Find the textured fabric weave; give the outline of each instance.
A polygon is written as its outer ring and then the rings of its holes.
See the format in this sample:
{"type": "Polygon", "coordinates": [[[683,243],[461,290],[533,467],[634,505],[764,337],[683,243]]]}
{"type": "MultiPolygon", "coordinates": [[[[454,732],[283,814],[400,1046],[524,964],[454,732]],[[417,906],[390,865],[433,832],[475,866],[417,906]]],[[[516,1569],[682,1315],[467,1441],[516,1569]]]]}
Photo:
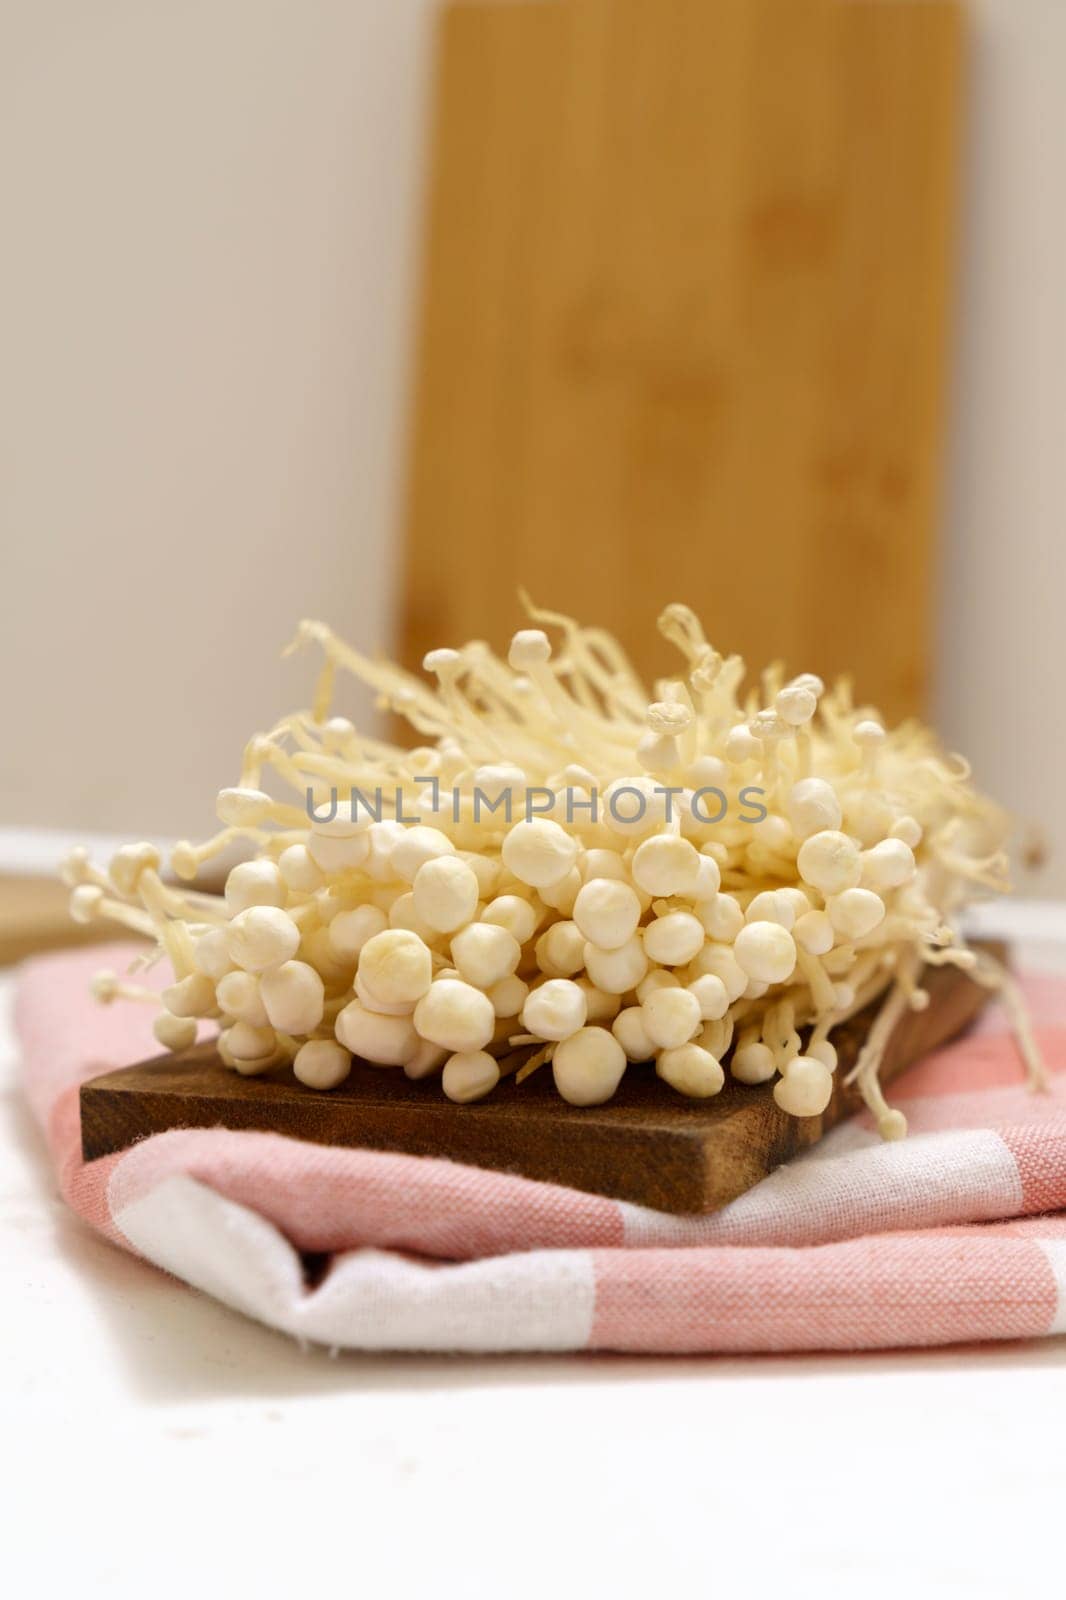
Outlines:
{"type": "Polygon", "coordinates": [[[17,1010],[27,1094],[50,1146],[62,1194],[73,1208],[110,1239],[247,1314],[304,1340],[358,1349],[501,1351],[601,1349],[651,1352],[841,1350],[1031,1337],[1066,1331],[1066,1176],[1066,979],[1038,978],[1023,984],[1053,1080],[1046,1096],[1028,1092],[1004,1020],[993,1007],[966,1037],[926,1058],[895,1084],[892,1098],[906,1112],[912,1135],[900,1144],[883,1145],[865,1116],[855,1118],[722,1211],[707,1218],[679,1218],[575,1191],[433,1159],[317,1146],[278,1136],[220,1129],[172,1131],[88,1165],[81,1160],[77,1089],[87,1077],[156,1054],[147,1007],[98,1007],[88,996],[89,977],[104,964],[122,970],[131,951],[114,947],[41,958],[22,969],[17,1010]],[[327,1262],[309,1277],[307,1256],[327,1262]]]}

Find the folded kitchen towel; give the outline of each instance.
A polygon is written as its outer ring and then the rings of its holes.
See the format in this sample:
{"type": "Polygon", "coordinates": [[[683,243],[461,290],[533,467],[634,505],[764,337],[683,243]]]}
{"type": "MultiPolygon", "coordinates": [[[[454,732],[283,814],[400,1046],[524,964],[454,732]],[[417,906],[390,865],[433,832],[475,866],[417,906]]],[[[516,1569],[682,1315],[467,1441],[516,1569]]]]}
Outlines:
{"type": "Polygon", "coordinates": [[[690,1219],[442,1160],[319,1146],[267,1133],[184,1129],[150,1137],[127,1152],[86,1164],[81,1158],[78,1089],[87,1078],[156,1053],[149,1008],[125,1003],[102,1009],[88,996],[89,977],[102,966],[123,970],[135,952],[120,945],[40,958],[25,965],[16,1008],[27,1094],[48,1141],[62,1194],[77,1212],[110,1239],[254,1318],[309,1342],[364,1350],[718,1352],[849,1350],[1030,1337],[1066,1331],[1066,1134],[1066,979],[1035,978],[1024,985],[1052,1077],[1050,1094],[1027,1090],[1004,1019],[994,1006],[968,1035],[911,1068],[892,1090],[911,1127],[909,1139],[884,1145],[864,1115],[838,1127],[813,1149],[713,1216],[690,1219]]]}

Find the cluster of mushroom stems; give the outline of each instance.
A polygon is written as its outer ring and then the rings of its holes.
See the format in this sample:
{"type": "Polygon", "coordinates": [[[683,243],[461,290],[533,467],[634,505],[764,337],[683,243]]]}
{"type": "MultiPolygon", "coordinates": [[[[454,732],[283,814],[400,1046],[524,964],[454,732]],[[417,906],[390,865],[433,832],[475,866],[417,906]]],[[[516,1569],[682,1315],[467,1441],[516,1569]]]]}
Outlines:
{"type": "Polygon", "coordinates": [[[96,994],[158,1003],[154,1035],[169,1050],[189,1048],[201,1019],[216,1024],[221,1058],[241,1074],[261,1074],[287,1061],[302,1084],[329,1091],[347,1078],[354,1061],[439,1080],[453,1102],[480,1100],[505,1077],[550,1067],[558,1093],[575,1107],[608,1102],[629,1070],[654,1071],[668,1089],[700,1100],[720,1093],[728,1076],[747,1086],[771,1082],[778,1107],[797,1118],[821,1115],[834,1093],[834,1029],[880,996],[883,1005],[851,1074],[886,1138],[906,1132],[903,1115],[886,1104],[877,1073],[886,1044],[902,1012],[927,1005],[923,970],[951,962],[1004,991],[1033,1080],[1042,1072],[1010,978],[958,938],[956,915],[973,896],[1005,889],[1005,816],[970,785],[968,769],[917,722],[889,731],[871,710],[853,705],[849,685],[770,668],[744,693],[744,662],[717,654],[688,607],[669,606],[658,625],[682,656],[682,671],[648,695],[612,636],[549,612],[531,615],[561,634],[556,649],[540,625],[515,634],[505,662],[480,641],[426,656],[427,681],[357,653],[320,623],[303,623],[291,648],[316,643],[325,657],[313,704],[248,742],[238,784],[218,794],[219,832],[201,846],[177,845],[165,875],[159,851],[147,843],[122,847],[104,871],[76,850],[64,866],[78,920],[106,917],[151,938],[174,972],[162,995],[133,979],[100,974],[96,994]],[[330,705],[339,669],[370,684],[382,708],[405,716],[421,743],[411,750],[363,736],[330,705]],[[187,887],[213,860],[241,847],[220,896],[187,887]]]}

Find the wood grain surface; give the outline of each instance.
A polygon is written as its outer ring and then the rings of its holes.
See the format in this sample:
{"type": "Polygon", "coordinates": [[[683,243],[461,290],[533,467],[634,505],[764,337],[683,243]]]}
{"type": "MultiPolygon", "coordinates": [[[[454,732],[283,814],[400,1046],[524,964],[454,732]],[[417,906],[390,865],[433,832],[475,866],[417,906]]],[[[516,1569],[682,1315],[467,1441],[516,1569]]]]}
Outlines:
{"type": "Polygon", "coordinates": [[[718,649],[742,652],[754,668],[781,656],[795,670],[854,673],[859,694],[891,719],[920,708],[925,694],[956,179],[962,11],[953,0],[903,5],[867,0],[548,0],[540,4],[457,3],[444,9],[439,42],[407,519],[402,650],[413,667],[427,649],[485,637],[498,648],[520,622],[519,585],[541,603],[614,629],[648,679],[677,665],[653,629],[658,609],[676,599],[696,607],[718,649]]]}
{"type": "MultiPolygon", "coordinates": [[[[509,1077],[483,1102],[459,1106],[444,1099],[438,1081],[411,1082],[397,1069],[381,1069],[357,1062],[348,1081],[327,1095],[306,1089],[285,1068],[260,1078],[244,1078],[222,1065],[211,1045],[103,1075],[81,1089],[82,1144],[86,1161],[116,1152],[151,1134],[185,1127],[255,1129],[325,1144],[436,1156],[616,1197],[676,1213],[708,1213],[737,1196],[822,1135],[860,1103],[841,1083],[862,1044],[874,1006],[835,1035],[840,1058],[834,1099],[823,1117],[797,1120],[778,1110],[769,1086],[748,1087],[732,1082],[710,1102],[684,1100],[659,1081],[650,1067],[630,1067],[615,1098],[605,1106],[578,1110],[556,1095],[548,1066],[518,1085],[509,1077]]],[[[984,1004],[988,994],[951,967],[929,973],[930,1007],[905,1018],[892,1038],[882,1077],[885,1082],[966,1027],[984,1004]]]]}

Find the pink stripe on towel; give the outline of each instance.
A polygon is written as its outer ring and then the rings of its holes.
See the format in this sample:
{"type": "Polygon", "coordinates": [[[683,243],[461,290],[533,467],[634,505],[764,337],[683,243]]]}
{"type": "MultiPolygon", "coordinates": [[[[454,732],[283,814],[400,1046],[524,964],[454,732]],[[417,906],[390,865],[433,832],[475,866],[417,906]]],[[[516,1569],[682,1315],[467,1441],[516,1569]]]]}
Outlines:
{"type": "Polygon", "coordinates": [[[361,1349],[713,1351],[844,1350],[1028,1337],[1063,1331],[1066,1291],[1066,983],[1041,978],[1032,985],[1042,1039],[1057,1077],[1049,1097],[1028,1094],[1000,1013],[991,1010],[972,1034],[914,1067],[893,1091],[911,1121],[912,1138],[892,1146],[867,1137],[860,1118],[714,1216],[677,1218],[570,1190],[433,1159],[317,1146],[266,1133],[190,1129],[154,1136],[127,1152],[87,1165],[81,1160],[77,1087],[96,1073],[156,1054],[147,1007],[94,1005],[88,979],[102,966],[124,969],[135,952],[118,946],[40,958],[21,974],[17,1013],[28,1098],[47,1136],[62,1196],[83,1218],[110,1238],[252,1316],[307,1340],[361,1349]],[[302,1258],[305,1253],[327,1256],[309,1285],[302,1258]]]}

